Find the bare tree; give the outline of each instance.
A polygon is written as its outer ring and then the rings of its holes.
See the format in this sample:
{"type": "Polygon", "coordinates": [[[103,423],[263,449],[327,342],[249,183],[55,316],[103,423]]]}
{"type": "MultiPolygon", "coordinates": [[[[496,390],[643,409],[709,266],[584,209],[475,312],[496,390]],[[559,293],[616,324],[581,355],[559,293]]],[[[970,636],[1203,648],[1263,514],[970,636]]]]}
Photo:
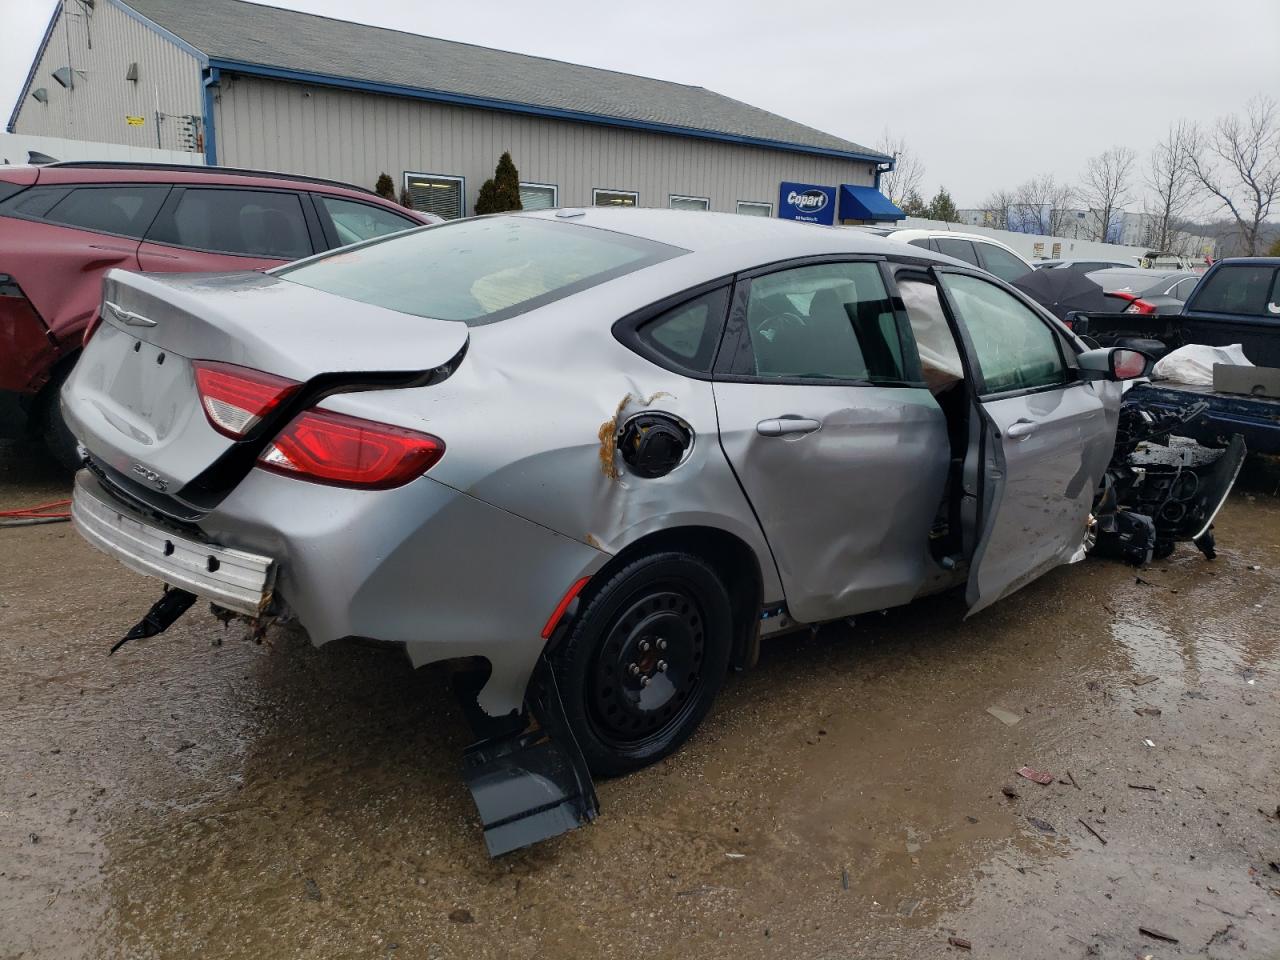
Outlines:
{"type": "Polygon", "coordinates": [[[1092,239],[1107,243],[1113,217],[1131,199],[1130,184],[1136,157],[1132,149],[1122,146],[1115,146],[1089,159],[1087,163],[1081,187],[1081,199],[1089,210],[1088,222],[1092,239]]]}
{"type": "Polygon", "coordinates": [[[880,189],[893,203],[901,207],[912,193],[919,194],[925,171],[923,163],[910,148],[905,138],[900,136],[895,137],[887,127],[875,147],[880,152],[895,158],[894,169],[881,175],[880,189]]]}
{"type": "Polygon", "coordinates": [[[1010,212],[1010,228],[1023,232],[1053,235],[1061,235],[1071,205],[1075,198],[1075,190],[1070,184],[1059,183],[1051,173],[1027,181],[1015,190],[1010,212]]]}
{"type": "Polygon", "coordinates": [[[1014,191],[1004,190],[996,190],[989,194],[980,207],[984,216],[982,225],[996,229],[1009,229],[1009,212],[1016,202],[1016,197],[1014,191]]]}
{"type": "Polygon", "coordinates": [[[1165,138],[1153,147],[1143,179],[1149,191],[1145,209],[1152,222],[1150,245],[1155,251],[1179,253],[1185,252],[1174,247],[1184,246],[1178,227],[1187,216],[1194,199],[1197,180],[1191,168],[1190,155],[1195,136],[1194,127],[1183,121],[1171,125],[1165,138]]]}
{"type": "Polygon", "coordinates": [[[1196,129],[1189,155],[1190,168],[1201,187],[1217,201],[1217,208],[1228,210],[1235,221],[1243,250],[1247,256],[1256,256],[1260,247],[1260,227],[1269,215],[1280,191],[1280,120],[1275,99],[1259,94],[1247,103],[1244,115],[1231,114],[1220,118],[1209,132],[1196,129]]]}

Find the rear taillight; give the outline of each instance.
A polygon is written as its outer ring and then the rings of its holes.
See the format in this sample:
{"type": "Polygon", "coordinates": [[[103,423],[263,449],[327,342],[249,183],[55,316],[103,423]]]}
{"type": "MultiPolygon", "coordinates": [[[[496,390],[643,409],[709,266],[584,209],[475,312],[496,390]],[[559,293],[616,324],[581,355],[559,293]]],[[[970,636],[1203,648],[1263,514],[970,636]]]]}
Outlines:
{"type": "Polygon", "coordinates": [[[195,378],[203,409],[211,425],[219,432],[234,439],[241,439],[268,414],[299,388],[300,384],[291,380],[232,364],[208,361],[194,361],[195,378]]]}
{"type": "Polygon", "coordinates": [[[260,456],[258,465],[267,470],[319,483],[368,489],[386,489],[403,485],[431,468],[443,455],[446,445],[439,438],[423,433],[320,409],[302,412],[288,424],[260,456]]]}
{"type": "Polygon", "coordinates": [[[1129,314],[1152,314],[1156,312],[1156,307],[1128,291],[1108,291],[1107,295],[1127,302],[1122,312],[1129,314]]]}
{"type": "Polygon", "coordinates": [[[1123,312],[1129,314],[1154,314],[1157,308],[1152,304],[1139,298],[1135,298],[1125,309],[1123,312]]]}

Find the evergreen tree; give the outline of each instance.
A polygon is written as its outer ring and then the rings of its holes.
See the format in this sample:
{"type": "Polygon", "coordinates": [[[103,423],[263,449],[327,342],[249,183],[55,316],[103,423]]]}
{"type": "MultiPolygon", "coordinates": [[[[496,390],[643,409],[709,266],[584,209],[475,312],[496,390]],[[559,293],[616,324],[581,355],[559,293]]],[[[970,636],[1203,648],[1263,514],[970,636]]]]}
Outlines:
{"type": "Polygon", "coordinates": [[[384,172],[378,176],[375,186],[374,191],[378,196],[394,202],[396,199],[396,193],[394,183],[388,174],[384,172]]]}
{"type": "Polygon", "coordinates": [[[906,215],[912,217],[926,217],[930,214],[928,206],[917,191],[911,189],[902,203],[901,208],[906,215]]]}
{"type": "Polygon", "coordinates": [[[941,187],[938,192],[929,203],[927,216],[930,219],[948,222],[959,222],[958,211],[949,193],[945,187],[941,187]]]}
{"type": "Polygon", "coordinates": [[[504,152],[500,158],[493,177],[482,184],[475,207],[476,215],[504,212],[523,209],[519,191],[519,175],[509,152],[504,152]]]}
{"type": "Polygon", "coordinates": [[[412,197],[407,187],[401,189],[398,202],[403,207],[410,209],[414,209],[414,205],[412,197]]]}

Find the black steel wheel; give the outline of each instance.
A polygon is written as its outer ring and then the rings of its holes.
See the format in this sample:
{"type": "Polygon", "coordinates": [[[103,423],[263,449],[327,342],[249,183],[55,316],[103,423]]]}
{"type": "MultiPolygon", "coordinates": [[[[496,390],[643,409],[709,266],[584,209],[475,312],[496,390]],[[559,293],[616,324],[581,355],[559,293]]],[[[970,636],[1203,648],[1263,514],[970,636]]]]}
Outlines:
{"type": "Polygon", "coordinates": [[[727,672],[731,643],[731,608],[727,591],[714,570],[699,557],[673,550],[636,559],[611,575],[591,592],[569,634],[551,656],[570,726],[594,775],[613,776],[643,767],[671,753],[691,735],[706,714],[727,672]]]}

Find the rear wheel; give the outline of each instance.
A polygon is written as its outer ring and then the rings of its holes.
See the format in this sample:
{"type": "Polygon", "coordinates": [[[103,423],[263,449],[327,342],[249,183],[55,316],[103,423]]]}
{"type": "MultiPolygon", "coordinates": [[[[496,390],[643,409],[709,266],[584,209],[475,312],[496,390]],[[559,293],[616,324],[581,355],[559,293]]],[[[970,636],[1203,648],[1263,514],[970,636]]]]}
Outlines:
{"type": "Polygon", "coordinates": [[[60,395],[62,387],[70,372],[71,366],[56,375],[45,388],[42,394],[41,424],[42,436],[46,448],[62,467],[73,473],[82,467],[82,463],[77,451],[78,442],[67,426],[62,414],[60,395]]]}
{"type": "Polygon", "coordinates": [[[652,763],[676,750],[704,719],[727,673],[732,637],[730,598],[715,570],[699,557],[680,551],[665,551],[636,559],[609,577],[590,597],[570,632],[551,657],[569,723],[593,775],[616,776],[652,763]]]}

